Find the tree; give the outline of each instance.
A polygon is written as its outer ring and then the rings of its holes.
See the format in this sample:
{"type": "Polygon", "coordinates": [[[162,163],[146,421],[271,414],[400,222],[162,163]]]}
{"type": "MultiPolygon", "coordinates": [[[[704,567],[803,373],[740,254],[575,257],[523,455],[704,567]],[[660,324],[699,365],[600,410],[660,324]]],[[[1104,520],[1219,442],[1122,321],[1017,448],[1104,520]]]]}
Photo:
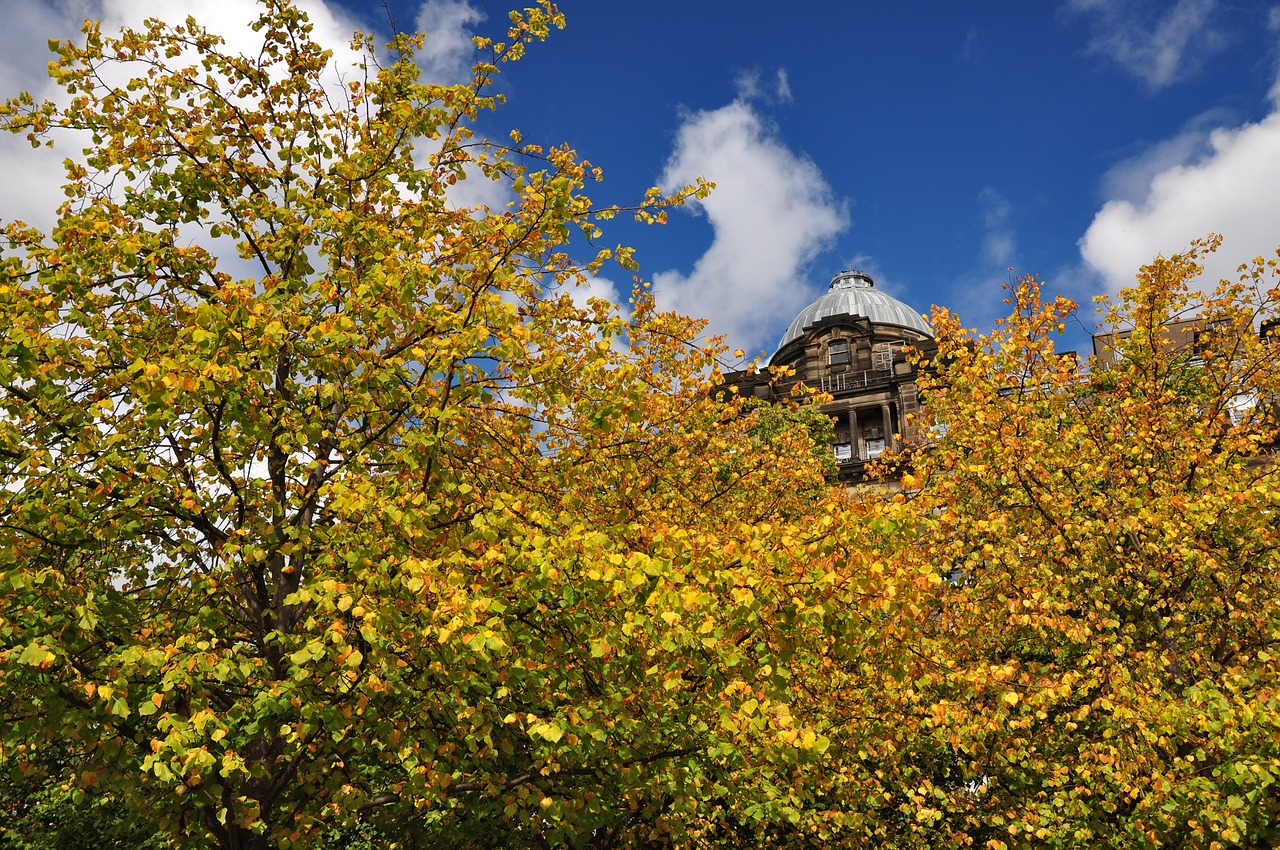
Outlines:
{"type": "Polygon", "coordinates": [[[595,250],[603,221],[627,211],[649,221],[705,184],[624,207],[593,205],[584,187],[599,174],[568,148],[479,141],[472,135],[498,69],[561,22],[550,3],[514,15],[506,42],[487,42],[468,85],[424,83],[412,59],[421,37],[396,36],[384,67],[369,37],[354,40],[365,64],[339,70],[288,0],[264,0],[259,53],[237,57],[191,21],[58,45],[52,72],[71,98],[65,105],[9,100],[0,119],[38,144],[61,131],[80,132],[90,147],[66,161],[67,197],[49,234],[11,221],[0,258],[0,756],[0,816],[74,826],[83,812],[177,846],[866,846],[1269,846],[1277,842],[1277,474],[1273,458],[1280,365],[1254,327],[1280,312],[1273,260],[1202,300],[1186,292],[1201,249],[1150,265],[1111,311],[1130,331],[1118,362],[1082,371],[1051,344],[1074,304],[1042,300],[1034,280],[1014,287],[1012,316],[976,343],[948,312],[935,312],[939,354],[923,390],[940,428],[906,462],[903,492],[825,488],[821,418],[806,410],[760,410],[716,393],[718,349],[694,346],[701,324],[657,311],[641,283],[625,316],[598,299],[578,306],[566,289],[610,260],[635,268],[627,249],[595,250]],[[448,188],[463,179],[500,180],[513,194],[504,210],[458,207],[448,188]],[[1192,351],[1161,341],[1167,321],[1198,309],[1203,333],[1192,351]]]}
{"type": "Polygon", "coordinates": [[[34,748],[23,759],[7,759],[0,763],[0,847],[4,850],[118,850],[159,850],[164,844],[145,821],[138,820],[123,801],[91,790],[74,803],[70,798],[69,789],[76,781],[80,766],[74,760],[75,748],[55,740],[34,748]]]}
{"type": "Polygon", "coordinates": [[[1056,353],[1052,342],[1076,309],[1067,299],[1041,300],[1039,282],[1023,279],[1011,289],[1012,314],[990,335],[974,340],[949,312],[935,311],[939,348],[936,374],[924,381],[930,415],[947,428],[914,456],[913,497],[903,503],[918,544],[897,554],[900,611],[915,605],[911,657],[886,681],[884,697],[903,722],[887,732],[901,743],[878,755],[893,778],[880,823],[898,823],[897,846],[1268,847],[1280,840],[1280,738],[1280,673],[1274,653],[1280,634],[1280,474],[1270,452],[1280,434],[1274,403],[1280,396],[1280,358],[1256,328],[1280,313],[1277,260],[1257,260],[1208,296],[1188,292],[1213,239],[1143,268],[1136,286],[1106,304],[1120,357],[1087,367],[1056,353]],[[1195,316],[1200,324],[1193,346],[1171,338],[1170,322],[1195,316]],[[929,584],[904,580],[929,573],[929,584]]]}
{"type": "MultiPolygon", "coordinates": [[[[476,140],[478,114],[498,105],[491,79],[562,20],[550,2],[514,15],[506,42],[477,41],[482,56],[468,85],[424,83],[412,59],[422,37],[396,36],[384,66],[368,36],[354,39],[364,64],[339,70],[290,0],[264,0],[258,53],[235,56],[194,21],[108,35],[87,24],[83,44],[58,43],[51,73],[69,96],[63,105],[18,96],[0,110],[5,126],[38,144],[71,130],[90,142],[66,163],[66,199],[49,234],[11,221],[0,264],[0,765],[53,782],[54,798],[126,805],[131,823],[160,831],[173,846],[248,848],[373,840],[383,846],[635,845],[799,823],[810,770],[826,744],[820,725],[789,714],[789,668],[817,659],[797,636],[821,625],[828,582],[811,556],[822,473],[803,427],[754,428],[736,401],[713,399],[717,350],[693,346],[700,324],[657,312],[641,285],[628,316],[597,300],[578,307],[565,290],[611,258],[633,269],[627,249],[601,250],[584,266],[570,256],[601,238],[600,223],[627,209],[592,204],[583,187],[600,174],[568,148],[476,140]],[[448,189],[462,179],[502,181],[514,198],[504,210],[456,206],[448,189]],[[50,739],[69,747],[51,760],[50,739]]],[[[704,184],[664,197],[653,190],[628,210],[650,222],[704,184]]]]}

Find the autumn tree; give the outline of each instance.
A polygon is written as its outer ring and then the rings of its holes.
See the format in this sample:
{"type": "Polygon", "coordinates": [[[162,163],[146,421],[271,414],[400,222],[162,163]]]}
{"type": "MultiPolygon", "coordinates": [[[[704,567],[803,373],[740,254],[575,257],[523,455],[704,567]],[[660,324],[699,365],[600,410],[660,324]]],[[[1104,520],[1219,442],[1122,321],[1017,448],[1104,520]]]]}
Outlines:
{"type": "Polygon", "coordinates": [[[549,846],[1269,846],[1277,841],[1277,512],[1276,445],[1280,360],[1255,330],[1280,310],[1274,262],[1257,261],[1210,297],[1188,292],[1202,247],[1150,265],[1110,309],[1122,357],[1087,364],[1057,355],[1052,341],[1076,308],[1025,280],[1013,288],[1011,317],[976,341],[949,312],[934,312],[939,352],[922,386],[936,430],[902,462],[904,490],[825,487],[824,421],[811,411],[758,409],[715,392],[718,349],[697,344],[701,323],[657,311],[640,283],[626,312],[569,290],[611,260],[633,272],[629,250],[599,248],[606,220],[626,212],[649,222],[702,185],[620,207],[593,203],[585,190],[600,174],[568,148],[478,138],[497,72],[562,21],[549,2],[513,15],[504,41],[479,40],[473,80],[448,87],[423,80],[412,58],[423,38],[398,35],[385,53],[359,35],[348,67],[314,41],[305,15],[287,0],[263,0],[258,50],[239,56],[193,21],[108,35],[89,24],[82,43],[59,43],[51,70],[66,101],[8,100],[0,120],[38,146],[60,135],[89,145],[66,159],[66,198],[49,233],[9,221],[0,257],[0,686],[0,814],[36,821],[57,805],[99,807],[115,822],[176,847],[549,846]],[[461,206],[450,188],[465,180],[498,181],[511,197],[503,209],[461,206]],[[1195,314],[1202,332],[1192,348],[1169,343],[1168,321],[1195,314]]]}
{"type": "Polygon", "coordinates": [[[88,145],[65,160],[67,197],[50,232],[9,221],[0,268],[0,769],[44,779],[51,794],[127,806],[132,824],[154,827],[172,846],[250,848],[370,841],[380,846],[641,845],[805,828],[809,781],[828,743],[819,714],[791,712],[790,671],[820,660],[822,626],[830,580],[816,501],[823,477],[806,428],[769,423],[714,395],[717,350],[694,345],[702,325],[657,311],[640,285],[625,316],[601,300],[578,305],[567,290],[612,259],[633,270],[627,249],[597,249],[602,222],[624,211],[651,222],[702,185],[621,208],[592,203],[584,188],[600,174],[568,148],[477,139],[479,114],[498,105],[492,78],[562,20],[550,2],[515,14],[505,41],[478,40],[473,80],[450,87],[423,80],[412,58],[423,37],[397,36],[386,53],[357,35],[358,64],[341,68],[290,0],[262,0],[258,50],[239,56],[192,20],[109,34],[88,23],[80,43],[59,42],[51,71],[66,100],[10,99],[0,112],[5,127],[40,145],[62,136],[88,145]],[[505,209],[459,206],[449,192],[461,180],[499,181],[511,194],[505,209]]]}
{"type": "Polygon", "coordinates": [[[866,751],[884,773],[878,822],[897,846],[1268,847],[1280,839],[1280,737],[1280,671],[1275,653],[1280,633],[1280,476],[1272,452],[1279,434],[1275,403],[1280,396],[1280,356],[1258,328],[1280,314],[1277,261],[1258,259],[1208,295],[1197,294],[1200,257],[1219,243],[1213,239],[1142,268],[1135,286],[1103,302],[1115,356],[1087,361],[1058,353],[1053,344],[1076,309],[1066,298],[1042,299],[1038,281],[1022,279],[1010,289],[1011,314],[988,336],[974,337],[946,310],[933,313],[939,346],[936,374],[923,381],[930,417],[941,425],[913,458],[912,494],[897,515],[912,527],[916,545],[899,550],[885,568],[900,591],[893,604],[912,625],[896,673],[885,676],[882,703],[900,715],[866,751]],[[1196,336],[1174,336],[1173,322],[1195,319],[1196,336]]]}

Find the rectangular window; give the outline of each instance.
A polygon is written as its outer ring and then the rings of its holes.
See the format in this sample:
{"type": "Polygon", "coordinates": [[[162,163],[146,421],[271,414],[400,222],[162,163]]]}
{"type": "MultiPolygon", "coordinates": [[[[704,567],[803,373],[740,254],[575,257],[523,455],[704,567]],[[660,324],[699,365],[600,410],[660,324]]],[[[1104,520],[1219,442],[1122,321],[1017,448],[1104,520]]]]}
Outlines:
{"type": "Polygon", "coordinates": [[[849,357],[849,350],[847,341],[839,340],[828,343],[829,363],[830,366],[841,366],[846,365],[850,362],[849,357]]]}
{"type": "Polygon", "coordinates": [[[868,439],[866,442],[868,459],[875,459],[881,456],[885,449],[885,440],[881,439],[868,439]]]}
{"type": "Polygon", "coordinates": [[[852,446],[848,443],[834,445],[834,451],[835,457],[838,463],[846,463],[852,460],[852,446]]]}
{"type": "Polygon", "coordinates": [[[1227,404],[1227,410],[1231,424],[1235,426],[1243,423],[1249,418],[1250,412],[1257,406],[1257,396],[1251,392],[1234,396],[1227,404]]]}

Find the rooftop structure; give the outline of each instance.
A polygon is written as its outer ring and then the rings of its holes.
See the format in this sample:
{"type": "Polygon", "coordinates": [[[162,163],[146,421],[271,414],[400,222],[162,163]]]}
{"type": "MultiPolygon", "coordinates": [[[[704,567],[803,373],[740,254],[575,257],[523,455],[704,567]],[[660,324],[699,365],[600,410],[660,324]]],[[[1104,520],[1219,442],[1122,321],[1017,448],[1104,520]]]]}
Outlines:
{"type": "Polygon", "coordinates": [[[880,326],[895,326],[932,336],[932,329],[920,314],[902,302],[875,288],[872,278],[864,271],[848,270],[840,273],[829,283],[828,292],[803,309],[792,321],[778,344],[778,351],[782,351],[788,344],[803,337],[805,331],[829,318],[839,316],[861,316],[880,326]]]}
{"type": "Polygon", "coordinates": [[[848,269],[835,276],[825,293],[806,307],[791,321],[766,369],[757,373],[739,372],[725,376],[726,385],[736,386],[741,393],[769,400],[783,399],[798,382],[830,394],[832,398],[820,408],[834,418],[836,437],[832,450],[839,466],[839,481],[852,484],[866,479],[866,468],[885,452],[916,436],[919,426],[913,417],[920,409],[915,380],[917,367],[908,360],[908,351],[915,348],[927,357],[936,351],[932,330],[918,311],[876,288],[870,274],[848,269]],[[778,378],[790,370],[793,375],[778,378]]]}

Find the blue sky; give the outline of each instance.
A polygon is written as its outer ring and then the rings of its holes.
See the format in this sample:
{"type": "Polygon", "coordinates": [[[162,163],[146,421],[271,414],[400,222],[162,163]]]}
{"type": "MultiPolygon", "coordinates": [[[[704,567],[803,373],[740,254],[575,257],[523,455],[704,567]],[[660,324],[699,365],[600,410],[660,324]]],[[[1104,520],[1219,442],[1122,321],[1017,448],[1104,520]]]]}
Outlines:
{"type": "MultiPolygon", "coordinates": [[[[1125,286],[1142,262],[1213,230],[1227,238],[1207,277],[1228,276],[1239,263],[1280,246],[1280,6],[1245,0],[1062,0],[1034,3],[810,2],[565,0],[568,26],[511,68],[501,84],[510,102],[482,128],[500,137],[513,126],[541,143],[569,142],[607,173],[601,200],[635,198],[651,183],[671,185],[704,174],[720,187],[706,203],[675,214],[663,229],[617,224],[606,239],[636,245],[643,270],[664,303],[707,318],[739,348],[770,351],[787,322],[843,267],[869,270],[880,285],[924,313],[935,303],[950,306],[969,324],[985,331],[1002,308],[1000,285],[1013,273],[1034,273],[1078,300],[1125,286]]],[[[114,24],[175,10],[165,0],[8,0],[12,24],[0,37],[0,83],[6,92],[39,86],[46,38],[71,34],[86,15],[114,24]]],[[[436,74],[457,74],[466,61],[467,34],[500,34],[508,5],[490,0],[392,0],[391,11],[401,28],[426,28],[436,74]]],[[[382,2],[307,0],[335,44],[354,26],[386,31],[382,2]]],[[[250,0],[189,0],[182,6],[224,32],[242,31],[250,0]]],[[[25,173],[0,189],[0,216],[11,217],[38,198],[39,181],[25,173]]],[[[616,297],[630,282],[616,270],[593,284],[593,291],[616,297]]],[[[0,148],[12,175],[19,153],[0,148]]]]}

